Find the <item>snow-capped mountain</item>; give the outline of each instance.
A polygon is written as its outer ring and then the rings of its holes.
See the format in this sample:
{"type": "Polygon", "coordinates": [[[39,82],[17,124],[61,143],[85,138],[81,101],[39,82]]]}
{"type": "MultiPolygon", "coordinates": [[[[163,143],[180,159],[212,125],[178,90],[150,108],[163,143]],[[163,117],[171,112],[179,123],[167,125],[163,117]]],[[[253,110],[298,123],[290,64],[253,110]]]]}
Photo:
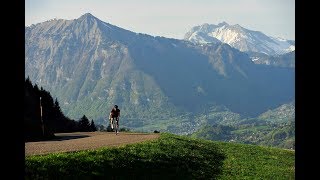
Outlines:
{"type": "Polygon", "coordinates": [[[293,40],[289,40],[268,36],[259,31],[255,31],[244,28],[237,24],[235,25],[230,25],[226,22],[222,22],[217,25],[211,24],[201,24],[203,25],[193,27],[190,31],[186,33],[184,39],[196,43],[215,43],[219,41],[229,44],[231,46],[244,52],[257,52],[267,54],[269,55],[284,54],[295,50],[295,43],[293,40]]]}

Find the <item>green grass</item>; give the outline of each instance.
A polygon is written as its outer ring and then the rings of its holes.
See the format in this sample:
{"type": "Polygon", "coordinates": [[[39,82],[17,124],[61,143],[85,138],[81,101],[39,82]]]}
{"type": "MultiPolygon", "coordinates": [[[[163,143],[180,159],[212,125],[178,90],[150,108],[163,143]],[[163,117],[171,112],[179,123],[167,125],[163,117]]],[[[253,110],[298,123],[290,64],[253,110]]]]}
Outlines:
{"type": "Polygon", "coordinates": [[[222,151],[223,151],[226,156],[226,158],[224,162],[222,176],[218,179],[287,179],[295,179],[295,153],[294,151],[276,148],[253,145],[231,143],[221,142],[215,142],[222,151]]]}
{"type": "Polygon", "coordinates": [[[26,157],[26,179],[113,179],[294,179],[294,152],[281,149],[239,144],[218,142],[196,139],[164,133],[156,140],[124,146],[116,148],[103,148],[98,150],[82,151],[70,153],[56,153],[52,154],[26,157]]]}

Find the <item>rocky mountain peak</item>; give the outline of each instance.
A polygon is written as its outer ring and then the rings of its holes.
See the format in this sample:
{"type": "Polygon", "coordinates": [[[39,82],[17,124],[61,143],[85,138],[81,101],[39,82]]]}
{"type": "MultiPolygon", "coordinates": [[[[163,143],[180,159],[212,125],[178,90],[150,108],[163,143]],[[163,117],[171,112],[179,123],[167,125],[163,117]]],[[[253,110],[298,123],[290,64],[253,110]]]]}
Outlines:
{"type": "Polygon", "coordinates": [[[235,48],[243,52],[255,52],[262,53],[270,55],[284,54],[290,52],[294,50],[294,41],[283,39],[276,38],[266,35],[259,31],[250,30],[243,27],[238,24],[230,25],[224,21],[217,25],[211,24],[205,24],[198,26],[193,27],[190,31],[186,33],[184,39],[196,43],[204,44],[216,42],[216,39],[220,40],[222,43],[226,43],[235,48]]]}

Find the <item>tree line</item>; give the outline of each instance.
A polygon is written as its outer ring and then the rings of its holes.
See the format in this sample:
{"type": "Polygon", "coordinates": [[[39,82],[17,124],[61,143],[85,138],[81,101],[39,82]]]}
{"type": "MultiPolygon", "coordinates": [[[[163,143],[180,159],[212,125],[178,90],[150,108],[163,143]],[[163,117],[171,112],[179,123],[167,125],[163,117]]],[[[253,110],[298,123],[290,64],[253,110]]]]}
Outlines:
{"type": "Polygon", "coordinates": [[[89,121],[89,119],[84,115],[77,121],[69,118],[65,116],[61,110],[57,97],[54,101],[50,93],[42,88],[39,89],[38,85],[36,84],[33,85],[28,76],[28,78],[25,80],[24,113],[25,141],[29,141],[41,139],[45,139],[54,137],[54,133],[71,132],[76,132],[80,131],[85,132],[96,131],[97,129],[95,125],[93,120],[89,121]]]}

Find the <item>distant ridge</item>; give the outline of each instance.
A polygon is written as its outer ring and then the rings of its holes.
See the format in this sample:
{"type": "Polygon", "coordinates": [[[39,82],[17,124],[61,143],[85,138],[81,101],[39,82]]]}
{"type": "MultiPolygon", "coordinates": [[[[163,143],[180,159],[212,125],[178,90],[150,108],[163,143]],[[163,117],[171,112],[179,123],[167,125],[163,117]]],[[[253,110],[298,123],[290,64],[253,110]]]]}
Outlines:
{"type": "Polygon", "coordinates": [[[222,22],[217,25],[211,24],[206,23],[198,26],[193,27],[190,31],[186,33],[184,39],[192,42],[199,43],[216,43],[218,40],[244,52],[257,52],[266,54],[271,55],[280,54],[284,54],[295,50],[295,44],[293,40],[288,40],[280,38],[276,38],[266,35],[261,32],[251,30],[244,28],[238,24],[234,25],[230,25],[226,22],[222,22]]]}

